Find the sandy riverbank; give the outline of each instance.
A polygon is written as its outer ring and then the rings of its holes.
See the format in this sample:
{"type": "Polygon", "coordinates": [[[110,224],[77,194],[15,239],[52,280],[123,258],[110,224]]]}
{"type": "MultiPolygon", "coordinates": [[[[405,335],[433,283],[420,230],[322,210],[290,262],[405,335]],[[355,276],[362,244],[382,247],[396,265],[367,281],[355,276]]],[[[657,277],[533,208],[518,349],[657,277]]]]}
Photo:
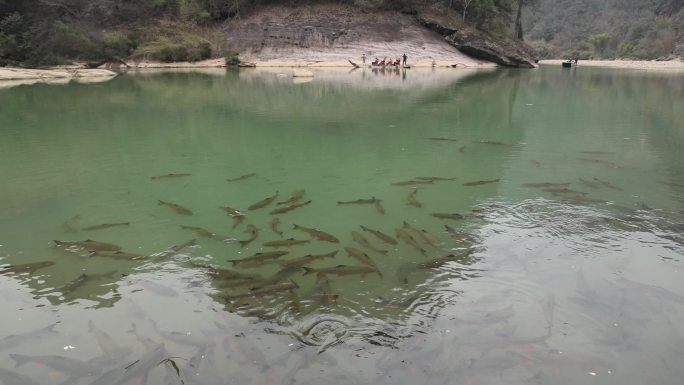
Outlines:
{"type": "MultiPolygon", "coordinates": [[[[680,60],[662,61],[645,61],[623,60],[579,60],[579,66],[605,67],[610,68],[637,69],[646,70],[667,70],[684,71],[684,61],[680,60]]],[[[563,60],[542,60],[538,64],[556,65],[560,66],[563,60]]]]}
{"type": "MultiPolygon", "coordinates": [[[[375,47],[365,46],[353,50],[349,49],[339,52],[327,52],[318,50],[306,49],[288,50],[284,52],[272,53],[248,54],[240,57],[243,64],[256,67],[313,68],[354,68],[349,59],[362,66],[361,52],[383,52],[382,47],[375,47]]],[[[445,50],[431,49],[414,56],[409,56],[408,63],[411,67],[419,67],[423,68],[438,67],[485,68],[496,67],[496,64],[473,59],[453,49],[445,50]]],[[[137,70],[160,69],[182,69],[217,68],[226,67],[224,58],[195,62],[180,62],[172,63],[150,62],[128,62],[128,67],[116,67],[122,70],[128,69],[137,70]]],[[[370,66],[371,59],[367,53],[366,66],[370,66]]],[[[104,68],[108,68],[105,64],[104,68]]]]}

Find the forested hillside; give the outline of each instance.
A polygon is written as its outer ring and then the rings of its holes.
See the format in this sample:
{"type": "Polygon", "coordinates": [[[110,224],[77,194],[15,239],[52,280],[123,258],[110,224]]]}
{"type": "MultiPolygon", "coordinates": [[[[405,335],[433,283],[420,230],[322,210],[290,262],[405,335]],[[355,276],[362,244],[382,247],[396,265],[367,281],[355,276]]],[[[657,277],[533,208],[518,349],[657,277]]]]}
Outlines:
{"type": "MultiPolygon", "coordinates": [[[[222,56],[231,49],[225,46],[225,26],[233,19],[258,10],[260,5],[279,4],[297,8],[327,1],[301,0],[0,0],[0,65],[45,65],[67,63],[76,60],[95,62],[130,58],[166,61],[192,61],[222,56]]],[[[511,35],[519,6],[528,0],[330,0],[326,2],[345,4],[369,12],[379,9],[415,14],[424,11],[445,15],[452,19],[454,25],[468,24],[494,35],[511,35]]]]}
{"type": "Polygon", "coordinates": [[[554,58],[561,57],[655,59],[676,56],[684,57],[684,0],[537,0],[536,6],[528,8],[524,19],[525,37],[542,58],[554,58]]]}

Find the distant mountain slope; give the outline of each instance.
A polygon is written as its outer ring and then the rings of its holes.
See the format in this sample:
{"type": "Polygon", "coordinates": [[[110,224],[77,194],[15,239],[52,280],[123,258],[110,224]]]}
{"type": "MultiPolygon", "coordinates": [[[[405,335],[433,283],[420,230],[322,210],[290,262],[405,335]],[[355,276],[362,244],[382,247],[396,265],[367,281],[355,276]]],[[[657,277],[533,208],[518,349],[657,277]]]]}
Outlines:
{"type": "Polygon", "coordinates": [[[541,57],[578,57],[652,59],[684,55],[684,0],[538,0],[538,5],[525,14],[526,39],[532,43],[541,57]]]}

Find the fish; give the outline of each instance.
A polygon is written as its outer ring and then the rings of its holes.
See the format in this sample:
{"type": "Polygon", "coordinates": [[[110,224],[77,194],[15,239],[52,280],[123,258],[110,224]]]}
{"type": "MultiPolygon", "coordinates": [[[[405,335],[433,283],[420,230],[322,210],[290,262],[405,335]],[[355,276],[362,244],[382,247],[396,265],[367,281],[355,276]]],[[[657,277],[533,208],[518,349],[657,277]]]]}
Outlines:
{"type": "Polygon", "coordinates": [[[289,302],[291,311],[295,314],[297,314],[301,313],[302,308],[300,299],[298,295],[295,291],[290,291],[289,296],[289,302]]]}
{"type": "Polygon", "coordinates": [[[233,217],[235,221],[232,227],[234,229],[241,225],[242,224],[245,218],[245,216],[236,216],[234,217],[233,217]]]}
{"type": "Polygon", "coordinates": [[[412,206],[419,208],[423,207],[422,206],[422,203],[421,203],[417,200],[416,195],[418,191],[417,189],[414,189],[412,193],[410,193],[407,199],[407,205],[412,206]]]}
{"type": "Polygon", "coordinates": [[[611,168],[618,168],[620,167],[616,164],[612,162],[597,159],[581,158],[576,158],[580,161],[588,163],[598,164],[611,168]]]}
{"type": "Polygon", "coordinates": [[[615,154],[615,152],[601,151],[582,151],[581,153],[585,154],[594,155],[602,155],[615,154]]]}
{"type": "Polygon", "coordinates": [[[468,146],[463,145],[465,146],[463,146],[458,149],[459,153],[465,153],[465,151],[467,147],[468,146]]]}
{"type": "Polygon", "coordinates": [[[232,217],[241,217],[245,216],[245,213],[237,209],[231,207],[225,206],[219,208],[223,209],[226,213],[226,214],[232,217]]]}
{"type": "Polygon", "coordinates": [[[362,264],[370,266],[374,268],[379,271],[378,267],[374,262],[367,254],[360,250],[353,247],[345,247],[345,251],[347,252],[349,256],[354,258],[361,262],[362,264]]]}
{"type": "Polygon", "coordinates": [[[107,273],[101,274],[82,274],[78,277],[67,284],[60,289],[60,292],[64,294],[68,294],[75,291],[80,288],[87,285],[92,282],[100,281],[104,279],[111,278],[117,273],[117,270],[114,270],[107,273]]]}
{"type": "Polygon", "coordinates": [[[231,300],[236,298],[253,297],[259,297],[264,295],[268,295],[278,293],[285,291],[290,292],[300,287],[296,282],[291,280],[291,281],[257,287],[251,288],[248,293],[244,293],[235,295],[227,295],[223,297],[227,300],[231,300]]]}
{"type": "Polygon", "coordinates": [[[163,200],[158,200],[158,205],[163,205],[170,208],[175,212],[180,215],[188,216],[192,216],[193,212],[190,210],[180,205],[174,203],[162,201],[163,200]]]}
{"type": "Polygon", "coordinates": [[[277,190],[274,195],[270,197],[265,198],[260,201],[253,204],[248,207],[248,210],[256,210],[267,206],[277,199],[279,193],[277,190]]]}
{"type": "Polygon", "coordinates": [[[332,243],[339,243],[339,239],[328,233],[316,229],[310,228],[305,227],[294,224],[293,229],[303,232],[310,235],[312,237],[324,241],[332,243]]]}
{"type": "Polygon", "coordinates": [[[300,190],[295,190],[287,200],[276,203],[279,205],[287,205],[292,204],[297,202],[303,197],[305,193],[304,189],[300,190]]]}
{"type": "Polygon", "coordinates": [[[607,188],[618,191],[623,191],[625,190],[621,188],[617,186],[616,186],[611,183],[607,181],[601,180],[597,178],[593,178],[594,182],[599,184],[607,188]]]}
{"type": "Polygon", "coordinates": [[[337,306],[337,299],[340,295],[333,294],[331,286],[326,274],[318,273],[317,276],[317,285],[321,292],[323,298],[323,302],[328,306],[337,306]]]}
{"type": "Polygon", "coordinates": [[[281,208],[272,211],[268,214],[275,215],[285,213],[310,204],[313,201],[309,200],[308,201],[301,203],[285,206],[281,208]]]}
{"type": "MultiPolygon", "coordinates": [[[[271,277],[265,280],[263,280],[269,284],[274,284],[282,282],[289,279],[292,275],[301,271],[301,268],[298,266],[289,266],[282,269],[277,272],[271,277]]],[[[260,285],[255,285],[254,288],[260,285]]],[[[265,284],[261,284],[262,287],[265,284]]]]}
{"type": "Polygon", "coordinates": [[[31,362],[49,367],[57,371],[68,375],[74,378],[86,377],[100,374],[102,372],[102,368],[87,362],[61,356],[51,355],[42,355],[30,356],[19,354],[10,354],[10,356],[15,362],[17,367],[21,366],[27,363],[31,362]]]}
{"type": "Polygon", "coordinates": [[[88,328],[89,332],[93,333],[100,349],[103,353],[108,354],[114,354],[120,352],[122,348],[112,337],[105,332],[97,328],[92,320],[88,320],[88,328]]]}
{"type": "Polygon", "coordinates": [[[207,275],[215,279],[220,280],[224,280],[243,279],[247,277],[243,273],[230,269],[222,268],[218,268],[210,265],[191,263],[190,265],[198,268],[204,270],[207,275]]]}
{"type": "Polygon", "coordinates": [[[439,247],[440,244],[439,241],[426,231],[427,230],[415,228],[405,221],[403,223],[403,227],[408,230],[412,232],[422,239],[428,244],[434,247],[439,247]]]}
{"type": "Polygon", "coordinates": [[[681,188],[684,188],[684,184],[676,183],[672,182],[661,181],[657,182],[671,187],[681,188]]]}
{"type": "Polygon", "coordinates": [[[18,274],[27,273],[32,274],[36,272],[37,270],[49,267],[56,263],[52,261],[43,261],[41,262],[37,262],[25,264],[17,265],[10,265],[0,266],[0,274],[9,274],[7,273],[18,274]]]}
{"type": "Polygon", "coordinates": [[[392,185],[397,186],[410,186],[424,184],[434,184],[434,181],[430,180],[410,180],[406,181],[403,181],[392,183],[392,185]]]}
{"type": "Polygon", "coordinates": [[[301,257],[279,262],[280,265],[284,267],[300,266],[311,263],[317,260],[323,260],[326,258],[334,258],[338,252],[337,250],[326,254],[312,255],[311,254],[301,257]]]}
{"type": "Polygon", "coordinates": [[[374,197],[370,198],[372,199],[359,199],[351,201],[339,201],[338,200],[337,205],[351,204],[373,204],[380,201],[374,197]]]}
{"type": "Polygon", "coordinates": [[[339,266],[328,268],[316,269],[305,267],[301,267],[305,271],[303,275],[314,274],[330,274],[338,276],[351,275],[356,275],[358,274],[364,276],[370,273],[378,273],[382,278],[381,272],[371,266],[365,265],[355,266],[337,265],[339,266]]]}
{"type": "Polygon", "coordinates": [[[457,213],[431,213],[430,216],[441,219],[445,219],[460,220],[464,218],[465,217],[461,214],[457,213]]]}
{"type": "Polygon", "coordinates": [[[539,183],[525,183],[521,185],[525,187],[540,188],[549,188],[562,187],[566,187],[570,185],[570,183],[558,183],[543,182],[539,183]]]}
{"type": "Polygon", "coordinates": [[[465,235],[459,231],[445,224],[445,228],[448,233],[452,236],[452,238],[458,241],[470,241],[470,237],[467,235],[465,235]]]}
{"type": "Polygon", "coordinates": [[[299,240],[292,238],[288,238],[290,239],[282,240],[278,240],[264,243],[263,246],[266,247],[271,247],[275,248],[284,247],[289,247],[297,245],[307,244],[310,243],[310,240],[299,240]]]}
{"type": "Polygon", "coordinates": [[[530,161],[535,167],[539,168],[541,165],[541,163],[539,161],[535,160],[530,160],[530,161]]]}
{"type": "Polygon", "coordinates": [[[163,179],[174,178],[178,178],[191,176],[193,174],[187,173],[171,173],[169,174],[157,176],[154,176],[149,179],[153,180],[163,179]]]}
{"type": "Polygon", "coordinates": [[[248,276],[243,278],[232,280],[227,280],[219,282],[217,286],[220,288],[226,288],[247,287],[255,287],[255,286],[267,283],[267,280],[259,277],[248,276]]]}
{"type": "Polygon", "coordinates": [[[34,381],[30,378],[22,374],[17,373],[8,369],[0,368],[0,382],[4,384],[11,385],[42,385],[34,381]]]}
{"type": "Polygon", "coordinates": [[[484,185],[487,184],[496,183],[500,181],[500,179],[495,179],[491,180],[484,180],[471,182],[465,183],[464,182],[463,186],[469,186],[467,187],[474,186],[484,185]]]}
{"type": "Polygon", "coordinates": [[[386,255],[388,254],[388,250],[379,249],[372,245],[363,235],[356,231],[352,231],[352,237],[355,242],[366,248],[370,250],[381,254],[386,255]]]}
{"type": "Polygon", "coordinates": [[[57,247],[61,247],[69,249],[74,248],[84,249],[88,251],[118,251],[122,248],[116,245],[98,241],[88,239],[84,241],[65,241],[53,240],[57,247]]]}
{"type": "Polygon", "coordinates": [[[385,210],[380,201],[376,201],[373,205],[377,212],[381,214],[385,214],[385,210]]]}
{"type": "Polygon", "coordinates": [[[150,256],[133,253],[129,253],[121,251],[95,251],[91,253],[91,256],[95,256],[109,258],[117,260],[126,260],[131,261],[144,260],[149,258],[150,256]]]}
{"type": "Polygon", "coordinates": [[[436,268],[440,267],[448,262],[456,259],[456,255],[452,254],[442,257],[440,257],[423,262],[417,264],[415,268],[422,269],[429,269],[436,268]]]}
{"type": "Polygon", "coordinates": [[[484,144],[500,146],[512,147],[513,146],[512,144],[504,143],[496,141],[485,140],[481,140],[476,143],[484,144]]]}
{"type": "Polygon", "coordinates": [[[361,225],[361,229],[366,232],[370,233],[385,243],[393,245],[397,245],[397,241],[393,238],[392,237],[377,230],[374,230],[361,225]]]}
{"type": "Polygon", "coordinates": [[[598,186],[596,182],[586,180],[582,178],[579,178],[579,180],[582,184],[586,186],[594,189],[598,189],[598,186]]]}
{"type": "Polygon", "coordinates": [[[237,209],[230,207],[226,206],[224,207],[219,207],[222,209],[226,212],[226,214],[234,218],[235,222],[233,226],[231,227],[234,229],[237,227],[244,221],[245,217],[245,213],[244,213],[237,209]]]}
{"type": "Polygon", "coordinates": [[[182,372],[185,372],[186,380],[180,383],[192,383],[193,377],[200,376],[202,373],[201,368],[202,360],[205,360],[206,357],[210,362],[210,358],[213,352],[214,347],[212,345],[208,345],[199,348],[187,362],[182,372]]]}
{"type": "Polygon", "coordinates": [[[243,259],[233,260],[227,260],[235,266],[240,266],[259,265],[264,263],[265,261],[277,259],[285,255],[289,254],[289,252],[283,251],[272,251],[274,252],[257,253],[249,257],[243,259]]]}
{"type": "Polygon", "coordinates": [[[448,178],[444,177],[439,177],[432,176],[428,177],[415,177],[416,180],[420,180],[435,181],[453,181],[458,179],[455,177],[448,178]]]}
{"type": "Polygon", "coordinates": [[[155,258],[155,261],[159,261],[165,258],[172,256],[181,252],[185,248],[197,245],[196,239],[192,239],[180,245],[175,245],[161,252],[154,254],[155,258]]]}
{"type": "Polygon", "coordinates": [[[198,236],[209,238],[214,238],[215,234],[203,228],[199,227],[180,225],[181,229],[188,230],[192,231],[192,232],[198,236]]]}
{"type": "Polygon", "coordinates": [[[426,251],[420,246],[410,234],[405,231],[401,229],[395,229],[396,236],[407,244],[407,245],[412,247],[419,251],[421,254],[426,255],[426,251]]]}
{"type": "Polygon", "coordinates": [[[438,141],[447,141],[456,142],[460,140],[456,139],[446,138],[434,137],[429,137],[431,138],[426,138],[427,140],[438,141]]]}
{"type": "Polygon", "coordinates": [[[130,226],[130,222],[124,222],[122,223],[113,223],[109,224],[109,223],[92,226],[87,227],[80,229],[84,231],[89,231],[105,229],[115,227],[119,227],[130,226]]]}
{"type": "Polygon", "coordinates": [[[154,368],[161,364],[169,354],[162,345],[156,349],[141,356],[136,360],[127,362],[107,372],[89,385],[120,385],[128,383],[137,378],[146,378],[149,372],[154,368]]]}
{"type": "Polygon", "coordinates": [[[155,320],[150,319],[149,321],[153,328],[156,333],[168,340],[170,340],[176,343],[189,346],[199,347],[203,347],[213,343],[213,342],[197,335],[198,334],[185,333],[174,331],[166,331],[159,329],[159,328],[155,320]]]}
{"type": "Polygon", "coordinates": [[[137,325],[133,322],[131,328],[128,332],[134,335],[140,343],[147,351],[151,351],[157,348],[160,344],[154,341],[148,337],[142,335],[137,329],[137,325]]]}
{"type": "Polygon", "coordinates": [[[0,351],[16,347],[22,345],[25,341],[30,340],[43,338],[43,336],[53,333],[58,333],[53,329],[58,323],[54,323],[46,327],[36,330],[20,334],[6,336],[0,340],[0,351]]]}
{"type": "Polygon", "coordinates": [[[271,230],[276,234],[277,234],[281,237],[283,237],[283,232],[278,230],[278,226],[280,223],[280,219],[277,217],[273,217],[271,221],[270,226],[271,230]]]}
{"type": "Polygon", "coordinates": [[[396,275],[398,280],[404,284],[408,284],[410,274],[414,272],[416,268],[414,263],[405,263],[401,265],[400,265],[398,269],[397,268],[397,273],[396,275]]]}
{"type": "Polygon", "coordinates": [[[250,289],[250,294],[255,295],[261,295],[275,293],[282,291],[289,291],[300,288],[297,282],[291,280],[290,282],[285,282],[277,283],[272,285],[268,285],[260,287],[254,287],[250,289]]]}
{"type": "Polygon", "coordinates": [[[231,182],[240,181],[248,179],[252,177],[256,176],[256,173],[251,173],[243,175],[242,175],[238,177],[227,179],[226,180],[226,181],[231,182]]]}
{"type": "Polygon", "coordinates": [[[246,246],[250,243],[257,239],[259,231],[260,231],[257,227],[251,224],[249,224],[244,232],[250,234],[250,238],[246,240],[242,241],[239,242],[242,248],[246,246]]]}
{"type": "Polygon", "coordinates": [[[574,190],[566,188],[546,188],[541,190],[552,193],[554,195],[586,195],[589,193],[574,190]]]}

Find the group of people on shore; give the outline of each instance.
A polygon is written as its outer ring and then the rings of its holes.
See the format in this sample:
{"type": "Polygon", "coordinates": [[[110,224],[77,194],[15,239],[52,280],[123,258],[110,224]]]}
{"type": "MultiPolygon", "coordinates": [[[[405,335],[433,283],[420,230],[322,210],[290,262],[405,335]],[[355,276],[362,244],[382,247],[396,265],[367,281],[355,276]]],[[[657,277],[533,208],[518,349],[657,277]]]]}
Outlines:
{"type": "MultiPolygon", "coordinates": [[[[397,57],[394,61],[390,58],[388,62],[387,57],[383,57],[382,62],[377,56],[370,65],[379,66],[400,66],[398,65],[407,66],[407,56],[405,52],[401,57],[397,57]]],[[[364,52],[362,55],[362,64],[366,64],[367,55],[364,52]]]]}

